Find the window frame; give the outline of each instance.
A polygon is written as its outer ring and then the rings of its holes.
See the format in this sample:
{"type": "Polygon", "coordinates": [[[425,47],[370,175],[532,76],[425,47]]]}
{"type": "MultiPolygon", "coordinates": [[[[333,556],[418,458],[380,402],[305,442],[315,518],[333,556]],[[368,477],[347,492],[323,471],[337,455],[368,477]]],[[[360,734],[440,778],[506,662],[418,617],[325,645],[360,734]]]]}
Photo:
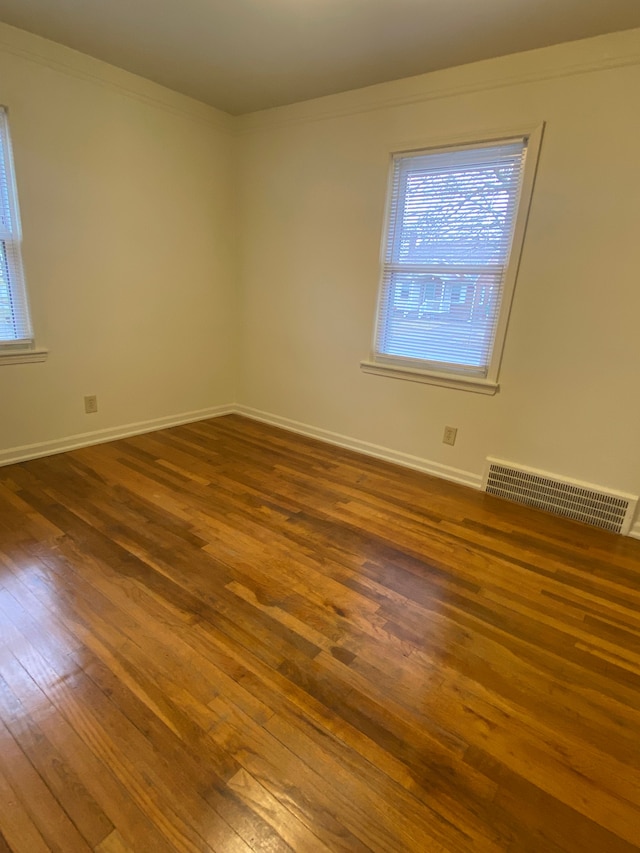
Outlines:
{"type": "Polygon", "coordinates": [[[508,324],[524,242],[544,128],[544,122],[524,128],[511,128],[497,131],[471,134],[443,140],[430,140],[419,145],[402,146],[390,152],[384,217],[380,253],[380,269],[372,348],[369,359],[361,362],[363,372],[493,395],[499,390],[499,378],[508,324]],[[503,280],[502,296],[496,323],[491,356],[485,376],[477,376],[467,371],[457,372],[454,367],[438,370],[429,367],[429,361],[406,357],[390,356],[377,352],[378,337],[383,314],[385,293],[383,284],[389,232],[391,223],[395,158],[468,148],[472,149],[521,140],[526,142],[522,179],[517,205],[509,257],[503,280]]]}
{"type": "Polygon", "coordinates": [[[3,151],[4,155],[4,179],[6,187],[9,223],[9,233],[7,237],[0,237],[6,243],[13,244],[14,262],[7,260],[8,286],[11,298],[20,305],[26,322],[25,329],[29,334],[22,339],[0,338],[0,365],[44,361],[48,355],[46,350],[36,348],[28,292],[25,279],[22,246],[22,230],[15,168],[9,124],[9,111],[6,105],[0,105],[0,116],[3,151]]]}

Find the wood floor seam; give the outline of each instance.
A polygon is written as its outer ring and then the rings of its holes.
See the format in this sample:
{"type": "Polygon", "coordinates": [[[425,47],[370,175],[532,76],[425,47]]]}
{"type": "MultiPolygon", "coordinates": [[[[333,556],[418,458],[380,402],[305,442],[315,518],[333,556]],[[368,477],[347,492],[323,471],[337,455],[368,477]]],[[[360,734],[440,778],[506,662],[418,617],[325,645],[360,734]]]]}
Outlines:
{"type": "Polygon", "coordinates": [[[478,853],[640,853],[640,543],[503,501],[480,492],[233,414],[8,466],[0,470],[0,853],[478,853]]]}

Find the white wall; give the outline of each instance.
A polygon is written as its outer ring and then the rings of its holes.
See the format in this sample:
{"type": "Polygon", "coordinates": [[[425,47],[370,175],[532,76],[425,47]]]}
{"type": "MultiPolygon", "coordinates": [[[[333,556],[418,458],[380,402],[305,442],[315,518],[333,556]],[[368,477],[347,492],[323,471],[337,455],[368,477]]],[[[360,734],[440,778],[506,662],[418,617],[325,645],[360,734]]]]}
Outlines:
{"type": "Polygon", "coordinates": [[[35,444],[27,453],[45,452],[72,443],[85,433],[108,436],[141,421],[153,425],[230,405],[236,400],[255,413],[363,447],[375,445],[431,469],[477,483],[488,454],[633,493],[640,491],[639,313],[640,131],[640,30],[479,63],[237,119],[57,45],[0,24],[0,102],[9,105],[25,237],[24,255],[38,343],[50,349],[44,364],[0,365],[0,463],[21,454],[15,448],[35,444]],[[461,134],[544,122],[546,131],[497,397],[363,374],[358,363],[369,354],[377,291],[379,246],[389,151],[461,134]],[[456,447],[440,443],[445,423],[459,428],[456,447]],[[84,415],[82,397],[98,394],[100,413],[84,415]],[[240,219],[234,211],[239,188],[240,219]]]}
{"type": "Polygon", "coordinates": [[[640,159],[637,148],[640,137],[640,30],[476,64],[241,118],[242,343],[240,401],[257,412],[346,437],[350,443],[370,443],[426,461],[426,467],[451,466],[470,482],[478,481],[487,454],[632,493],[640,491],[640,238],[640,159]],[[362,373],[358,363],[370,353],[378,280],[378,260],[389,152],[466,133],[533,125],[546,121],[546,130],[502,367],[500,392],[494,397],[362,373]],[[441,444],[444,425],[459,427],[456,447],[441,444]]]}
{"type": "Polygon", "coordinates": [[[0,26],[0,100],[9,110],[24,234],[23,253],[38,345],[49,348],[49,359],[43,364],[0,365],[0,449],[4,458],[16,457],[15,447],[34,444],[44,452],[82,433],[123,428],[132,423],[170,419],[235,401],[236,320],[235,224],[233,206],[233,140],[230,117],[136,77],[59,46],[5,26],[0,26]],[[84,415],[83,395],[98,394],[99,414],[84,415]]]}

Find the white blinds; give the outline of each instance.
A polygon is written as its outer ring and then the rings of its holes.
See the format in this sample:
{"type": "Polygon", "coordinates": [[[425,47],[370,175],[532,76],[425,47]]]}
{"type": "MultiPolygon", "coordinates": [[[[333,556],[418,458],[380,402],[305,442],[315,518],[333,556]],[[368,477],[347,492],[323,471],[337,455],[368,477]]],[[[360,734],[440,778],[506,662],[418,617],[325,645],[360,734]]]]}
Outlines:
{"type": "Polygon", "coordinates": [[[33,339],[25,287],[20,246],[21,242],[21,234],[13,165],[6,110],[0,106],[0,348],[15,347],[29,347],[33,345],[33,339]]]}
{"type": "Polygon", "coordinates": [[[377,359],[410,363],[433,370],[487,376],[499,316],[505,273],[508,265],[525,160],[526,140],[520,139],[479,147],[395,155],[389,208],[376,348],[377,359]]]}

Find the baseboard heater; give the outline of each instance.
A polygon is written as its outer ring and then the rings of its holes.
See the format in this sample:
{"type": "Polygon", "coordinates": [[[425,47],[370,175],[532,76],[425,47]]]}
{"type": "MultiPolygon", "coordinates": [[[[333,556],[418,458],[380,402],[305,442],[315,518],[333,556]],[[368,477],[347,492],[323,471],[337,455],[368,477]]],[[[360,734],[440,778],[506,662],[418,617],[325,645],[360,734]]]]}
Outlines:
{"type": "Polygon", "coordinates": [[[547,472],[521,466],[499,459],[487,458],[482,488],[488,493],[518,503],[545,510],[556,515],[586,523],[609,531],[626,535],[630,530],[639,497],[601,488],[593,485],[557,476],[547,472]]]}

